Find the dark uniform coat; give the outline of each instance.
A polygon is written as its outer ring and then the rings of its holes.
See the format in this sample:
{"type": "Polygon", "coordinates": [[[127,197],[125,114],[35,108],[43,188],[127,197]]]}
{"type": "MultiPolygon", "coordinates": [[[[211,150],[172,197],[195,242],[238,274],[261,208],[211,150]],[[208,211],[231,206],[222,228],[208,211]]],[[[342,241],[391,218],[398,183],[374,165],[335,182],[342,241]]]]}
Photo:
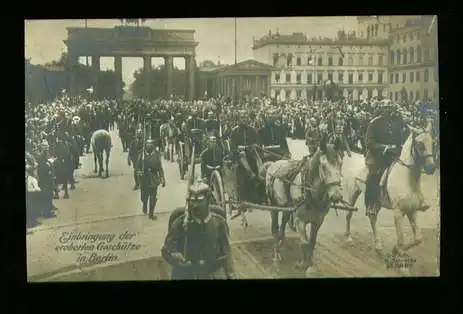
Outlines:
{"type": "Polygon", "coordinates": [[[268,122],[259,130],[259,134],[260,142],[265,146],[278,145],[281,147],[278,149],[274,152],[281,155],[289,155],[289,150],[285,134],[284,128],[277,122],[268,122]]]}
{"type": "Polygon", "coordinates": [[[376,165],[380,167],[387,167],[387,161],[391,162],[393,158],[398,156],[400,149],[404,142],[405,138],[404,133],[405,125],[402,119],[398,116],[394,117],[384,116],[380,116],[373,119],[369,124],[366,133],[366,161],[367,165],[376,165]],[[386,145],[395,145],[398,147],[395,151],[392,150],[385,155],[383,153],[386,145]]]}
{"type": "Polygon", "coordinates": [[[155,151],[150,154],[146,154],[143,159],[142,157],[138,162],[137,169],[143,170],[140,183],[141,181],[142,188],[154,188],[158,186],[163,180],[164,176],[161,159],[161,154],[155,151]]]}
{"type": "Polygon", "coordinates": [[[189,279],[213,279],[218,270],[223,267],[225,271],[230,273],[232,269],[231,251],[228,226],[226,220],[221,216],[211,212],[209,216],[203,221],[197,221],[193,219],[186,224],[186,228],[184,222],[185,217],[183,214],[175,219],[170,227],[163,247],[161,251],[164,258],[173,268],[172,273],[172,280],[189,279]],[[183,254],[186,260],[190,262],[189,266],[178,265],[172,257],[172,253],[179,253],[183,254]]]}

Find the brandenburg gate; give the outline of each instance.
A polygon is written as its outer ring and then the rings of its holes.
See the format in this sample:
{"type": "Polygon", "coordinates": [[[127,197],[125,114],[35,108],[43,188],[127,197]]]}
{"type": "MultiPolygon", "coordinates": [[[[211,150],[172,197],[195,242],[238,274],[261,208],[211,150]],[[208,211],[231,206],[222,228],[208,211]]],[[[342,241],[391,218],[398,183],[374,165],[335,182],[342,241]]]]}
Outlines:
{"type": "Polygon", "coordinates": [[[195,96],[195,79],[196,69],[195,50],[198,43],[194,39],[195,30],[170,30],[152,29],[148,27],[117,26],[113,28],[67,28],[68,36],[65,42],[68,52],[68,65],[70,72],[70,92],[72,96],[76,96],[76,67],[81,56],[88,56],[92,58],[92,66],[94,75],[93,86],[94,92],[98,90],[98,83],[97,76],[100,69],[100,57],[114,57],[114,68],[117,76],[122,82],[122,57],[143,57],[145,96],[149,99],[150,92],[152,61],[152,57],[164,57],[165,64],[167,85],[166,96],[170,96],[173,91],[173,57],[185,58],[186,84],[186,99],[193,100],[195,96]]]}

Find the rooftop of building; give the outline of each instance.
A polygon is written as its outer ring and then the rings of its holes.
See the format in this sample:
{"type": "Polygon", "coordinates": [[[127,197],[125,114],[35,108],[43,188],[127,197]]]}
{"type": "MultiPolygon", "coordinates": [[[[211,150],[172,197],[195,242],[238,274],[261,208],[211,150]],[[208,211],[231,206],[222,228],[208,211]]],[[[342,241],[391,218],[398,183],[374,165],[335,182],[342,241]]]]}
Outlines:
{"type": "Polygon", "coordinates": [[[304,34],[299,32],[288,35],[289,34],[280,34],[277,29],[276,33],[269,32],[268,34],[259,39],[253,39],[253,50],[272,44],[293,45],[383,45],[388,43],[388,39],[369,39],[358,37],[355,31],[349,32],[346,33],[344,30],[338,31],[336,38],[322,37],[308,37],[304,34]]]}

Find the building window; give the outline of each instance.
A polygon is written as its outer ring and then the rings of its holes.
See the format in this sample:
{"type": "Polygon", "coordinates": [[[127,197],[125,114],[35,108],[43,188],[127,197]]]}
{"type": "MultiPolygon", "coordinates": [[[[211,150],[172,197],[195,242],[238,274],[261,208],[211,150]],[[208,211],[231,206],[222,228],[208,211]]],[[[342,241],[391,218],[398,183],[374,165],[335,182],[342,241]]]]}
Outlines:
{"type": "Polygon", "coordinates": [[[423,101],[427,101],[428,99],[428,90],[426,87],[424,90],[423,101]]]}
{"type": "Polygon", "coordinates": [[[392,66],[394,63],[394,51],[391,51],[390,54],[390,62],[392,66]]]}
{"type": "Polygon", "coordinates": [[[323,78],[323,77],[322,73],[318,73],[317,76],[317,84],[320,84],[322,82],[323,78]]]}
{"type": "Polygon", "coordinates": [[[287,89],[289,90],[286,90],[286,98],[290,98],[291,96],[291,90],[287,89]]]}
{"type": "Polygon", "coordinates": [[[421,61],[421,48],[419,45],[416,50],[417,58],[417,63],[420,63],[421,61]]]}
{"type": "Polygon", "coordinates": [[[397,72],[395,75],[395,82],[396,84],[399,83],[399,75],[397,72]]]}
{"type": "Polygon", "coordinates": [[[367,39],[371,38],[370,37],[370,25],[368,25],[367,28],[367,39]]]}
{"type": "Polygon", "coordinates": [[[339,83],[343,83],[344,81],[343,73],[338,73],[338,81],[339,83]]]}
{"type": "Polygon", "coordinates": [[[273,64],[274,66],[278,65],[279,56],[278,53],[275,53],[273,56],[273,64]]]}
{"type": "Polygon", "coordinates": [[[301,98],[302,92],[301,90],[297,90],[296,93],[298,98],[301,98]]]}
{"type": "Polygon", "coordinates": [[[378,72],[378,84],[383,84],[383,74],[384,76],[383,72],[378,72]]]}
{"type": "Polygon", "coordinates": [[[301,84],[301,74],[297,73],[299,74],[296,74],[296,82],[297,84],[301,84]]]}
{"type": "Polygon", "coordinates": [[[421,38],[421,34],[419,30],[416,35],[417,35],[417,40],[420,40],[421,38]]]}
{"type": "Polygon", "coordinates": [[[414,72],[410,72],[410,82],[413,83],[414,81],[414,72]]]}
{"type": "Polygon", "coordinates": [[[372,73],[368,73],[368,81],[371,82],[373,81],[373,74],[372,73]]]}
{"type": "Polygon", "coordinates": [[[375,37],[379,36],[378,35],[379,24],[376,24],[375,27],[375,37]]]}
{"type": "Polygon", "coordinates": [[[416,71],[416,82],[420,82],[420,78],[421,80],[420,75],[420,71],[416,71]]]}
{"type": "Polygon", "coordinates": [[[396,63],[398,66],[401,62],[401,53],[399,49],[397,49],[396,52],[396,57],[395,55],[396,59],[396,63]]]}
{"type": "Polygon", "coordinates": [[[413,32],[410,32],[409,37],[410,37],[410,41],[413,41],[414,37],[414,36],[413,32]]]}
{"type": "Polygon", "coordinates": [[[333,65],[333,59],[330,55],[328,58],[328,65],[331,66],[333,65]]]}
{"type": "Polygon", "coordinates": [[[411,90],[409,93],[409,101],[413,101],[413,93],[411,90]]]}
{"type": "Polygon", "coordinates": [[[371,66],[373,65],[373,57],[371,56],[369,56],[368,61],[368,65],[371,66]]]}
{"type": "Polygon", "coordinates": [[[359,65],[362,66],[363,64],[363,56],[359,56],[359,65]]]}
{"type": "Polygon", "coordinates": [[[429,48],[425,48],[424,51],[424,59],[425,63],[427,61],[429,61],[430,53],[429,48]]]}
{"type": "Polygon", "coordinates": [[[353,84],[353,75],[354,74],[350,73],[348,75],[348,82],[349,84],[353,84]]]}
{"type": "Polygon", "coordinates": [[[323,57],[319,57],[318,60],[318,66],[322,66],[323,65],[322,58],[323,57]]]}
{"type": "Polygon", "coordinates": [[[297,66],[301,66],[301,59],[302,58],[298,57],[297,56],[296,61],[297,66]]]}
{"type": "Polygon", "coordinates": [[[420,100],[420,95],[419,91],[416,91],[415,100],[420,100]]]}
{"type": "Polygon", "coordinates": [[[390,78],[389,82],[392,83],[394,82],[394,76],[391,72],[390,77],[390,78]]]}
{"type": "Polygon", "coordinates": [[[393,98],[393,93],[391,92],[390,91],[389,98],[390,99],[392,100],[393,98]]]}
{"type": "Polygon", "coordinates": [[[398,101],[399,96],[398,98],[398,92],[396,91],[394,95],[394,101],[398,101]]]}
{"type": "Polygon", "coordinates": [[[382,24],[383,28],[383,32],[384,32],[388,31],[386,29],[386,24],[382,24]]]}
{"type": "Polygon", "coordinates": [[[343,66],[343,58],[340,57],[338,60],[338,64],[339,66],[343,66]]]}
{"type": "Polygon", "coordinates": [[[353,65],[353,58],[354,57],[350,56],[348,58],[348,65],[351,66],[353,65]]]}
{"type": "Polygon", "coordinates": [[[309,73],[307,76],[307,82],[308,84],[313,83],[313,78],[312,73],[309,73]]]}
{"type": "Polygon", "coordinates": [[[313,65],[312,61],[312,57],[310,55],[307,60],[307,64],[309,65],[313,65]]]}
{"type": "Polygon", "coordinates": [[[291,83],[291,74],[286,74],[286,83],[291,83]]]}
{"type": "Polygon", "coordinates": [[[328,81],[329,79],[332,83],[333,81],[333,74],[332,73],[328,73],[328,81]]]}
{"type": "Polygon", "coordinates": [[[278,83],[280,80],[280,75],[281,74],[277,73],[275,75],[275,81],[278,83]]]}
{"type": "Polygon", "coordinates": [[[358,75],[358,80],[359,82],[363,82],[363,75],[364,74],[360,73],[358,75]]]}
{"type": "Polygon", "coordinates": [[[424,82],[428,82],[429,78],[429,73],[428,69],[425,69],[424,72],[424,82]]]}
{"type": "Polygon", "coordinates": [[[292,66],[292,56],[290,53],[287,58],[287,66],[290,67],[292,66]]]}
{"type": "Polygon", "coordinates": [[[406,43],[407,35],[407,34],[406,32],[403,36],[403,43],[406,43]]]}
{"type": "Polygon", "coordinates": [[[415,62],[414,47],[410,47],[409,52],[410,56],[409,57],[409,63],[413,63],[415,62]]]}
{"type": "Polygon", "coordinates": [[[406,83],[406,72],[403,72],[402,75],[402,83],[406,83]]]}
{"type": "Polygon", "coordinates": [[[405,47],[403,50],[403,62],[401,63],[406,64],[407,64],[407,50],[405,47]]]}
{"type": "Polygon", "coordinates": [[[378,65],[381,66],[383,65],[383,57],[384,56],[380,55],[378,57],[378,65]]]}

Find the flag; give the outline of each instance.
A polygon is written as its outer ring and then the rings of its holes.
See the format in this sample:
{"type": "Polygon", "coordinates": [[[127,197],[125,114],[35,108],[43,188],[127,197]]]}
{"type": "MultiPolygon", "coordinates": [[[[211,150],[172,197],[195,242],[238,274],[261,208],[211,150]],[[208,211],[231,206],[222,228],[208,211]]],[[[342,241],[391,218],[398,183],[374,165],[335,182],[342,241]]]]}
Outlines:
{"type": "Polygon", "coordinates": [[[431,33],[434,26],[437,20],[437,15],[434,15],[428,29],[428,36],[431,33]]]}

